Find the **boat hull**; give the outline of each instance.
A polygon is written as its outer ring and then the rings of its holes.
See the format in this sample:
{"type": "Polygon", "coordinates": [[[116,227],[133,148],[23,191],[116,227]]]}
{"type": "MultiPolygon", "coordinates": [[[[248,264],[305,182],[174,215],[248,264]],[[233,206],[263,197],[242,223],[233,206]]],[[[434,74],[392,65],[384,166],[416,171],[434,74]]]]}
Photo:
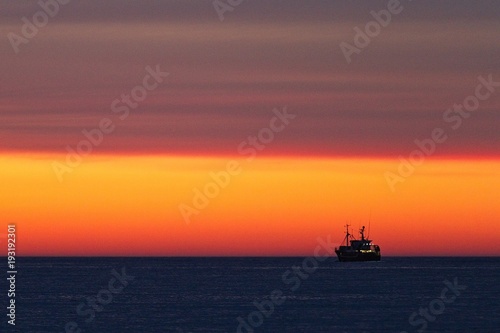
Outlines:
{"type": "Polygon", "coordinates": [[[359,261],[380,261],[381,257],[380,253],[373,252],[363,253],[365,252],[356,251],[345,253],[347,252],[342,252],[337,250],[336,253],[340,262],[359,261]]]}

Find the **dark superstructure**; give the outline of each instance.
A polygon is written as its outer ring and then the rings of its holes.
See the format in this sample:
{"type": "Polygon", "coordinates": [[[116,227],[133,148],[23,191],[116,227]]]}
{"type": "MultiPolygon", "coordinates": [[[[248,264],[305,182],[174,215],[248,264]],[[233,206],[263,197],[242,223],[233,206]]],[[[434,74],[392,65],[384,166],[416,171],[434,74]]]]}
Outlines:
{"type": "Polygon", "coordinates": [[[343,262],[346,261],[378,261],[381,259],[380,248],[378,245],[374,245],[371,240],[364,237],[365,225],[360,230],[361,239],[357,240],[349,233],[349,226],[347,223],[346,228],[346,235],[343,242],[343,244],[345,240],[345,245],[339,246],[341,247],[334,249],[338,257],[339,261],[343,262]]]}

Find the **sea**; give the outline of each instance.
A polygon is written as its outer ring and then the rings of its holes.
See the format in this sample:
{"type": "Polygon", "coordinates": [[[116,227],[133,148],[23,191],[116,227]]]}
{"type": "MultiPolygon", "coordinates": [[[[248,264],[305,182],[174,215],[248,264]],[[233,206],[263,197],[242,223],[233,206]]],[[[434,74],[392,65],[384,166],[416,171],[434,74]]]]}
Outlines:
{"type": "Polygon", "coordinates": [[[4,312],[0,332],[40,333],[45,332],[115,332],[119,333],[162,332],[188,333],[193,332],[321,332],[329,333],[416,332],[500,332],[500,257],[383,257],[380,262],[340,263],[336,258],[292,257],[144,257],[18,257],[15,287],[15,325],[9,324],[8,291],[11,282],[3,279],[0,300],[4,312]]]}

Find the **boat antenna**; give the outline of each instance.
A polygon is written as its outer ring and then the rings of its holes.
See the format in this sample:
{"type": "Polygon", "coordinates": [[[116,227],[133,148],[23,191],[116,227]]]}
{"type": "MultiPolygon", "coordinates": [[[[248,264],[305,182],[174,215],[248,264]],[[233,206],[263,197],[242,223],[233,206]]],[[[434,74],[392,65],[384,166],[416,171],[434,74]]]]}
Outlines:
{"type": "Polygon", "coordinates": [[[370,230],[371,222],[371,210],[370,208],[369,222],[368,231],[367,235],[368,234],[367,238],[370,239],[369,236],[370,238],[370,232],[371,228],[370,230]]]}

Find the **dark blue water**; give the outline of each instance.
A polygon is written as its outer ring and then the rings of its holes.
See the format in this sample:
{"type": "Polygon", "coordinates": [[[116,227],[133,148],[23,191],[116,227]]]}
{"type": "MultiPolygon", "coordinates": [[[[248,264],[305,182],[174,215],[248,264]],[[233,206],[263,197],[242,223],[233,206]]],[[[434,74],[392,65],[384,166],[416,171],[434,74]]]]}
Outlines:
{"type": "MultiPolygon", "coordinates": [[[[7,325],[6,310],[0,332],[67,332],[86,332],[239,332],[260,332],[403,332],[500,332],[500,258],[383,258],[382,262],[360,263],[340,263],[331,257],[315,268],[313,261],[304,262],[304,258],[18,258],[18,272],[16,284],[16,327],[7,325]],[[254,302],[263,306],[260,312],[254,302]],[[294,273],[292,266],[301,267],[294,273]]],[[[2,308],[6,309],[7,296],[0,297],[2,308]]],[[[7,291],[7,285],[3,284],[2,289],[7,291]]]]}

